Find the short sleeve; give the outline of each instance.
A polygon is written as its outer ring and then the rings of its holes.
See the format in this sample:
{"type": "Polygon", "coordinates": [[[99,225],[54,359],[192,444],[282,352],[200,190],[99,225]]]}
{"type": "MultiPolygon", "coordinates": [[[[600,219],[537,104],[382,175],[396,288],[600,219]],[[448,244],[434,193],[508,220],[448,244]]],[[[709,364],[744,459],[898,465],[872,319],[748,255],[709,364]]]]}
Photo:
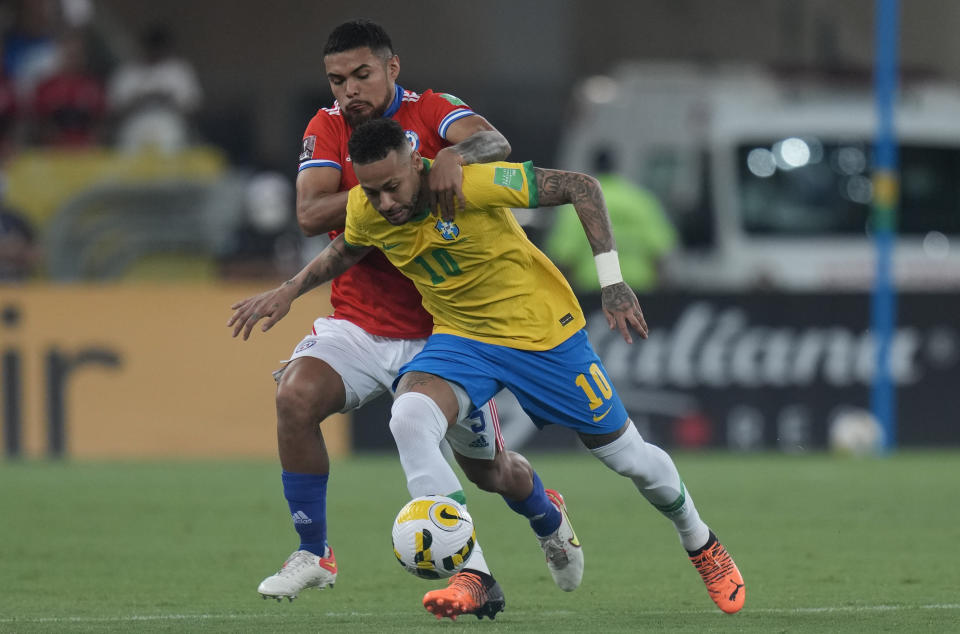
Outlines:
{"type": "Polygon", "coordinates": [[[535,208],[539,206],[539,196],[532,162],[519,163],[495,162],[496,163],[473,164],[464,167],[463,193],[466,199],[477,206],[486,208],[501,207],[524,208],[535,208]]]}
{"type": "Polygon", "coordinates": [[[332,167],[342,172],[340,136],[342,132],[336,118],[340,115],[330,115],[327,109],[321,109],[310,121],[304,133],[299,158],[298,171],[312,167],[332,167]]]}
{"type": "Polygon", "coordinates": [[[421,112],[425,119],[425,123],[432,126],[441,138],[446,139],[446,134],[451,124],[458,120],[476,114],[465,102],[455,96],[448,93],[438,93],[429,90],[421,96],[421,112]]]}

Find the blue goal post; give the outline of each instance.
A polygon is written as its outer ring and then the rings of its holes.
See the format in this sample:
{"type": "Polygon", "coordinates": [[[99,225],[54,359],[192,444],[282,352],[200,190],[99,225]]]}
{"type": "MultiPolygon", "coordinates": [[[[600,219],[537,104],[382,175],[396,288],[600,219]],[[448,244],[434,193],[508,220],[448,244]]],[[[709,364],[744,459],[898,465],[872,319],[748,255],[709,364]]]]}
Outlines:
{"type": "Polygon", "coordinates": [[[876,255],[876,273],[871,300],[871,327],[876,344],[876,365],[870,397],[872,411],[884,430],[884,449],[891,452],[896,445],[896,396],[890,370],[890,352],[896,321],[896,291],[892,277],[892,259],[896,229],[896,215],[899,187],[897,145],[894,128],[894,112],[898,81],[899,0],[875,0],[875,62],[873,79],[877,118],[873,157],[873,227],[876,255]]]}

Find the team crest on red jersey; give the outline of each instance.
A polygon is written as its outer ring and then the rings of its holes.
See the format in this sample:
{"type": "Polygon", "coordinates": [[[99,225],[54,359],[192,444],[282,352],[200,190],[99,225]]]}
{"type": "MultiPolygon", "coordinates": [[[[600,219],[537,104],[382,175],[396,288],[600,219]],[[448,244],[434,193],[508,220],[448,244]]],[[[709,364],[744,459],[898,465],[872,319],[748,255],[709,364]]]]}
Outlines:
{"type": "Polygon", "coordinates": [[[410,129],[404,131],[404,135],[410,143],[413,150],[418,151],[420,147],[420,139],[417,133],[410,129]]]}

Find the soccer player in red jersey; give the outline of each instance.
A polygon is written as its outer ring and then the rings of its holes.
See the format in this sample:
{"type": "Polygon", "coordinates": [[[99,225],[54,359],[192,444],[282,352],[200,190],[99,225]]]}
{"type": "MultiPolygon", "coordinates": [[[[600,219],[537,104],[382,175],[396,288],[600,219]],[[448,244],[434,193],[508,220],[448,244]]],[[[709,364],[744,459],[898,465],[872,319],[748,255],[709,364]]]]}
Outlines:
{"type": "MultiPolygon", "coordinates": [[[[399,368],[421,350],[433,327],[432,317],[421,307],[421,298],[412,283],[395,269],[380,252],[374,252],[333,282],[331,293],[334,315],[318,319],[279,374],[277,395],[278,443],[284,491],[301,544],[277,573],[264,580],[257,589],[264,597],[293,598],[304,588],[333,586],[337,572],[334,554],[326,542],[326,491],[329,461],[319,424],[332,413],[350,411],[389,390],[399,368]]],[[[420,94],[398,86],[399,60],[385,31],[373,22],[359,20],[340,25],[330,35],[323,53],[326,75],[336,100],[331,108],[321,108],[307,125],[302,144],[297,181],[297,213],[300,226],[309,236],[327,232],[332,239],[343,231],[349,189],[358,183],[346,147],[354,127],[372,118],[385,117],[398,121],[413,149],[434,160],[429,184],[432,207],[448,219],[462,202],[462,165],[504,159],[510,152],[509,143],[489,122],[456,97],[428,90],[420,94]]],[[[522,455],[504,450],[493,400],[458,423],[447,437],[462,468],[480,488],[502,494],[511,508],[531,519],[531,526],[539,536],[572,530],[567,519],[522,455]]],[[[465,612],[492,618],[504,605],[504,594],[492,575],[478,546],[463,571],[454,576],[447,588],[427,593],[423,604],[435,614],[454,617],[465,612]]],[[[446,461],[423,468],[404,464],[411,496],[442,493],[465,503],[461,485],[446,461]]],[[[582,558],[568,565],[565,558],[560,571],[554,561],[549,567],[557,583],[565,590],[575,589],[582,575],[582,558]]]]}

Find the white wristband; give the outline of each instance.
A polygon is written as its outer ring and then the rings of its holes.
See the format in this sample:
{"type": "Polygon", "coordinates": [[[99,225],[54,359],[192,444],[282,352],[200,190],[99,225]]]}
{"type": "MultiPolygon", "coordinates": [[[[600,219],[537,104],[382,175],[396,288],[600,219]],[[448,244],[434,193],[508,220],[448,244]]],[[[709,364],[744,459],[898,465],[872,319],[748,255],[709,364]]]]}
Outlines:
{"type": "Polygon", "coordinates": [[[623,282],[617,251],[614,250],[598,254],[594,256],[599,282],[601,288],[618,283],[623,282]]]}

